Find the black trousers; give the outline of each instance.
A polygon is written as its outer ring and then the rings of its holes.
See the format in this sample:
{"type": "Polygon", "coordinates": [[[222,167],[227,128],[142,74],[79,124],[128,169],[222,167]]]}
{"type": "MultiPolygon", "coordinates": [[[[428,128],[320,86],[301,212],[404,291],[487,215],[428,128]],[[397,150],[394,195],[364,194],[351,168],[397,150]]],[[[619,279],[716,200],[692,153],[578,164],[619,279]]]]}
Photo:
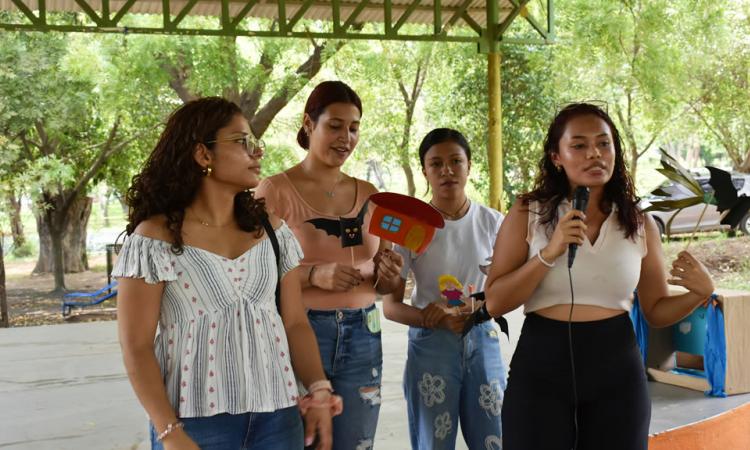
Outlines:
{"type": "MultiPolygon", "coordinates": [[[[647,450],[651,407],[645,372],[635,338],[632,323],[626,313],[606,320],[572,323],[572,336],[578,399],[578,439],[577,450],[647,450]]],[[[509,380],[502,409],[503,450],[571,450],[574,442],[574,401],[568,341],[568,323],[549,319],[532,313],[526,317],[518,344],[510,365],[509,380]]]]}

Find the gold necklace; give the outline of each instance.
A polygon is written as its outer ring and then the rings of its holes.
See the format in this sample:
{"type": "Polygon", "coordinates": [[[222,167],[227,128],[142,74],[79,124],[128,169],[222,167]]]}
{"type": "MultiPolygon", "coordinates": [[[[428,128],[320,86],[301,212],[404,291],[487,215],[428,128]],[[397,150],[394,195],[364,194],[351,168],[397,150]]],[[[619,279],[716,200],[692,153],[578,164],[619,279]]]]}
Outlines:
{"type": "Polygon", "coordinates": [[[468,197],[465,197],[465,199],[461,206],[452,214],[445,211],[435,205],[432,201],[432,200],[428,203],[432,206],[444,216],[448,218],[453,220],[459,218],[461,212],[468,202],[468,197]]]}
{"type": "Polygon", "coordinates": [[[204,226],[214,228],[223,228],[228,226],[232,224],[218,225],[213,225],[204,220],[191,208],[189,208],[190,213],[194,216],[199,223],[204,226]]]}

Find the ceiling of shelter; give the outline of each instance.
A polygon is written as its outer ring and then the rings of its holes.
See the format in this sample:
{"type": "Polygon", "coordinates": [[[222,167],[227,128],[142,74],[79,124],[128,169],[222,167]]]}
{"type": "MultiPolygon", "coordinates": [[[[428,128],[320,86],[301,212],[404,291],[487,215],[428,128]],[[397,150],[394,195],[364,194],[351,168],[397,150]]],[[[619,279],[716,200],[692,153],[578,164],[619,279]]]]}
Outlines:
{"type": "MultiPolygon", "coordinates": [[[[454,13],[464,11],[476,22],[482,24],[486,22],[486,0],[443,0],[438,2],[441,12],[443,25],[449,21],[454,13]]],[[[332,15],[332,1],[316,0],[310,2],[303,0],[285,0],[286,17],[294,17],[302,7],[306,7],[302,17],[311,20],[330,20],[332,15]]],[[[384,0],[359,1],[343,0],[339,4],[342,18],[348,17],[359,5],[364,4],[357,18],[361,22],[384,22],[384,0]]],[[[278,18],[278,1],[264,0],[253,2],[242,0],[230,0],[228,4],[230,14],[236,15],[249,3],[255,3],[247,17],[270,18],[278,18]]],[[[118,0],[110,0],[110,9],[114,14],[127,3],[133,3],[129,8],[131,13],[162,14],[164,1],[160,0],[140,0],[136,1],[118,0]]],[[[435,1],[423,0],[413,7],[406,23],[432,24],[435,12],[435,1]]],[[[190,9],[189,15],[217,16],[221,14],[222,2],[218,0],[198,0],[190,9]]],[[[81,1],[71,0],[46,0],[46,11],[82,11],[81,1]]],[[[390,0],[394,20],[396,20],[416,2],[412,0],[390,0]]],[[[513,6],[510,0],[499,0],[499,18],[501,22],[512,10],[513,6]]],[[[174,14],[182,10],[191,1],[185,0],[169,0],[170,9],[174,14]]],[[[17,9],[12,0],[0,0],[0,9],[8,10],[17,9]]],[[[102,0],[87,0],[86,4],[96,11],[102,11],[102,0]]],[[[21,1],[31,10],[39,10],[39,0],[21,1]]]]}

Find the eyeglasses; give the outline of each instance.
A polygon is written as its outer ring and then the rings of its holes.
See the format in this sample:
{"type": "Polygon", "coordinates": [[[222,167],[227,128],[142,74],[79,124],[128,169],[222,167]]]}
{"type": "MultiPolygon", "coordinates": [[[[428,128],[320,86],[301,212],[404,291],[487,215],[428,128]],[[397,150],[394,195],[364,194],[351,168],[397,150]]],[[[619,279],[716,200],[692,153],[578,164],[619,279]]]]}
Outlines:
{"type": "Polygon", "coordinates": [[[261,140],[257,139],[252,135],[248,134],[243,136],[230,138],[205,141],[204,144],[209,144],[223,142],[231,142],[240,143],[249,156],[256,158],[263,157],[266,147],[265,143],[261,140]]]}

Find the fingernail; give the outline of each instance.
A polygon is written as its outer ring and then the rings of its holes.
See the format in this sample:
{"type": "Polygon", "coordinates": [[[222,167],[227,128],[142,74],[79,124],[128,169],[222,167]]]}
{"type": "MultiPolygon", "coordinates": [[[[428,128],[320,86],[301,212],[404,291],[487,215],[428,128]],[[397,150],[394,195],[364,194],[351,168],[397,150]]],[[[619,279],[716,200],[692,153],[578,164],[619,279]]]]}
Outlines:
{"type": "Polygon", "coordinates": [[[312,445],[313,441],[313,437],[306,437],[305,440],[305,446],[309,446],[312,445]]]}

